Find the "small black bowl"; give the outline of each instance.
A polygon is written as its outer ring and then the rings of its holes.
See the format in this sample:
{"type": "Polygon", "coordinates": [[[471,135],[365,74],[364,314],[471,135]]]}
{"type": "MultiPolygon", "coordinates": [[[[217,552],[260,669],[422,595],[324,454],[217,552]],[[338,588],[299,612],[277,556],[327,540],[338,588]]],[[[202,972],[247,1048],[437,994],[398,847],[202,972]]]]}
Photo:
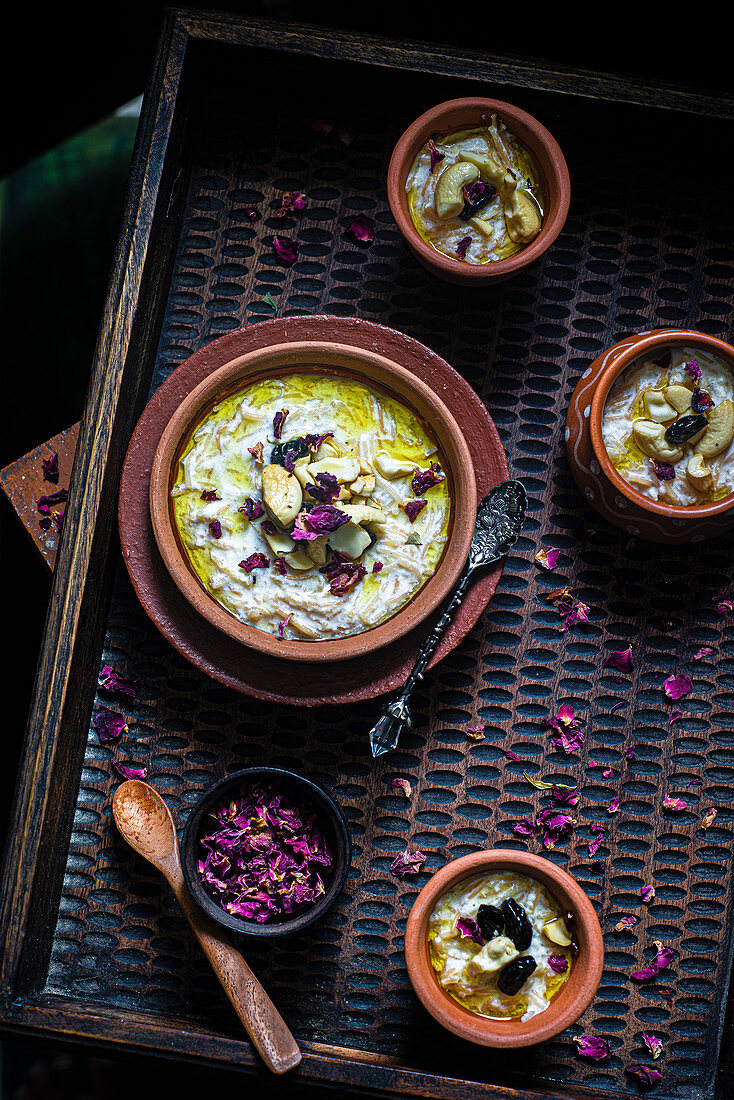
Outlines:
{"type": "Polygon", "coordinates": [[[313,781],[287,770],[274,767],[254,767],[233,773],[207,789],[192,809],[184,829],[181,848],[183,874],[190,892],[201,908],[216,922],[239,934],[268,938],[298,932],[315,922],[330,908],[342,889],[349,869],[351,857],[351,842],[346,820],[339,806],[325,790],[313,781]],[[278,784],[304,796],[304,800],[314,804],[330,831],[336,854],[335,865],[325,893],[310,907],[289,920],[262,924],[229,914],[212,900],[203,885],[198,871],[199,851],[199,839],[206,815],[212,806],[244,786],[258,780],[278,784]]]}

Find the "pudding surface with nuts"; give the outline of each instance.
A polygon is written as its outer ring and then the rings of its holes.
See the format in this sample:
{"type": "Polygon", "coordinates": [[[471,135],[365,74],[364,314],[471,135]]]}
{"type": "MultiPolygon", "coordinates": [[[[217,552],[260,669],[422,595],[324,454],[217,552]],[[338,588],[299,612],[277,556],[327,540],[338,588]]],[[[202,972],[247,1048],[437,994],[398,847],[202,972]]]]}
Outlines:
{"type": "Polygon", "coordinates": [[[617,471],[634,489],[653,500],[676,506],[693,506],[715,502],[734,492],[734,376],[729,365],[711,353],[691,347],[672,347],[653,357],[643,358],[629,365],[615,381],[606,400],[602,423],[602,435],[609,458],[617,471]]]}
{"type": "Polygon", "coordinates": [[[430,917],[428,935],[431,961],[443,989],[465,1008],[479,1015],[495,1018],[520,1018],[525,1021],[542,1012],[568,978],[577,948],[574,939],[572,915],[563,913],[546,888],[537,881],[510,870],[486,875],[477,875],[458,883],[438,901],[430,917]]]}
{"type": "Polygon", "coordinates": [[[445,462],[428,427],[395,397],[348,377],[308,372],[285,374],[253,383],[221,400],[198,421],[183,449],[172,492],[175,526],[193,568],[210,595],[239,620],[286,639],[321,640],[360,634],[391,617],[413,598],[435,572],[448,540],[451,506],[445,462]]]}
{"type": "Polygon", "coordinates": [[[491,115],[489,125],[458,131],[429,140],[418,153],[406,182],[409,208],[414,225],[424,240],[439,252],[469,264],[485,264],[509,258],[534,240],[542,226],[545,199],[541,189],[539,172],[530,154],[497,116],[491,115]]]}

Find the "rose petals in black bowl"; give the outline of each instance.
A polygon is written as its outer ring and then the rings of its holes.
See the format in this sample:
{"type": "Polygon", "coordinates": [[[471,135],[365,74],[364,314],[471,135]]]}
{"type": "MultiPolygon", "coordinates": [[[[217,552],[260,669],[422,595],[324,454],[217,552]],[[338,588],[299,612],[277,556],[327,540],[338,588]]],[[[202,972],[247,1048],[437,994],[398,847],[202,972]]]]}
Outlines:
{"type": "Polygon", "coordinates": [[[315,782],[283,768],[259,767],[235,772],[207,789],[192,810],[185,827],[181,846],[184,877],[194,899],[213,920],[233,931],[249,936],[274,937],[300,931],[321,918],[337,898],[346,879],[351,857],[351,842],[345,817],[334,799],[315,782]],[[267,910],[267,920],[253,919],[267,910]],[[237,911],[230,913],[217,898],[237,911]],[[266,797],[252,796],[255,791],[264,791],[266,797]],[[262,815],[253,807],[265,807],[262,815]]]}

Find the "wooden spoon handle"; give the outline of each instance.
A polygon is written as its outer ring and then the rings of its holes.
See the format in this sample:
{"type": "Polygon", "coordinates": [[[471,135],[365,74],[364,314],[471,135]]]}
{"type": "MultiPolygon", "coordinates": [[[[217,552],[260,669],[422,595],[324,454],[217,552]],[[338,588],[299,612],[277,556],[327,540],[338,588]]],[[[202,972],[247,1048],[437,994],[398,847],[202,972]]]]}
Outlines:
{"type": "Polygon", "coordinates": [[[193,931],[209,960],[215,973],[254,1045],[265,1063],[275,1074],[285,1073],[300,1063],[302,1055],[295,1039],[270,998],[241,955],[231,944],[223,930],[195,905],[182,879],[179,883],[172,883],[177,899],[193,931]]]}

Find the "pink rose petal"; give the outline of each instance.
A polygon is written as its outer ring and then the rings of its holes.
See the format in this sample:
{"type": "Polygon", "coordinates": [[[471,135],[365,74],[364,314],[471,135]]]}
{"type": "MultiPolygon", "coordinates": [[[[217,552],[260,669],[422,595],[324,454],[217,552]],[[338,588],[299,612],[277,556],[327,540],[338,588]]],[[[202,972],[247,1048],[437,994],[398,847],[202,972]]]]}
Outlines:
{"type": "Polygon", "coordinates": [[[671,699],[677,700],[689,694],[693,690],[693,685],[690,678],[687,674],[683,673],[677,676],[670,676],[665,680],[663,685],[665,693],[671,699]]]}
{"type": "Polygon", "coordinates": [[[647,885],[642,888],[639,892],[639,896],[644,903],[647,904],[653,900],[655,896],[655,890],[653,886],[647,885]]]}
{"type": "Polygon", "coordinates": [[[634,667],[632,656],[632,646],[630,645],[626,650],[618,651],[611,651],[601,665],[604,668],[613,668],[625,673],[631,673],[634,667]]]}
{"type": "Polygon", "coordinates": [[[399,777],[391,780],[391,787],[394,789],[401,789],[406,799],[410,800],[412,792],[412,785],[408,779],[403,777],[399,777]]]}
{"type": "Polygon", "coordinates": [[[609,1057],[611,1053],[611,1047],[608,1041],[601,1037],[595,1037],[585,1033],[572,1039],[577,1046],[579,1055],[590,1059],[594,1061],[602,1061],[609,1057]]]}
{"type": "Polygon", "coordinates": [[[668,794],[666,794],[664,798],[663,805],[664,809],[679,812],[685,810],[687,807],[687,803],[680,799],[668,794]]]}
{"type": "Polygon", "coordinates": [[[655,1084],[662,1079],[662,1074],[656,1070],[642,1064],[632,1064],[624,1068],[626,1073],[635,1077],[644,1086],[655,1084]]]}
{"type": "Polygon", "coordinates": [[[641,1037],[644,1044],[654,1059],[657,1060],[660,1056],[662,1052],[662,1043],[653,1032],[649,1034],[643,1032],[641,1037]]]}
{"type": "Polygon", "coordinates": [[[419,851],[411,853],[408,847],[395,858],[390,867],[390,872],[397,877],[404,877],[407,875],[417,874],[426,859],[425,854],[419,851]]]}
{"type": "Polygon", "coordinates": [[[541,567],[547,570],[552,570],[556,567],[560,554],[560,550],[556,549],[547,549],[543,548],[535,554],[534,559],[541,567]]]}

